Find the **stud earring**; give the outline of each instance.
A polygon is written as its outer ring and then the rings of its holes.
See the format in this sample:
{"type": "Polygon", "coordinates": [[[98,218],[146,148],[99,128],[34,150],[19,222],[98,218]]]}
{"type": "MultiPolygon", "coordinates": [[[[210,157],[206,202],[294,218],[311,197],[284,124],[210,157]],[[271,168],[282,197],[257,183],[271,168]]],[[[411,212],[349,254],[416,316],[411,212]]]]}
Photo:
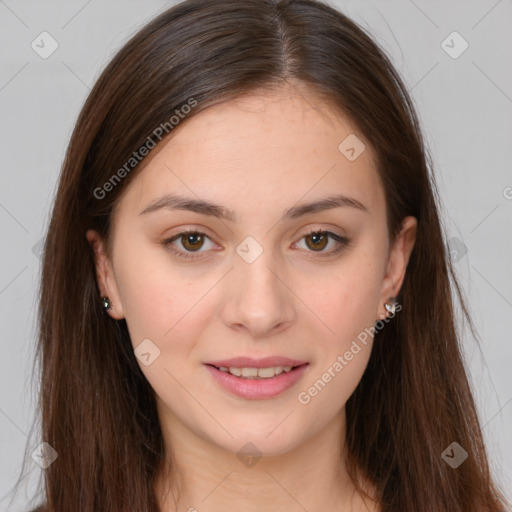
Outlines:
{"type": "Polygon", "coordinates": [[[108,297],[104,297],[102,298],[103,304],[103,309],[104,311],[112,309],[111,308],[111,302],[109,298],[108,297]]]}
{"type": "Polygon", "coordinates": [[[394,312],[395,314],[397,304],[396,297],[390,297],[384,306],[387,312],[391,314],[389,315],[394,315],[394,312]]]}

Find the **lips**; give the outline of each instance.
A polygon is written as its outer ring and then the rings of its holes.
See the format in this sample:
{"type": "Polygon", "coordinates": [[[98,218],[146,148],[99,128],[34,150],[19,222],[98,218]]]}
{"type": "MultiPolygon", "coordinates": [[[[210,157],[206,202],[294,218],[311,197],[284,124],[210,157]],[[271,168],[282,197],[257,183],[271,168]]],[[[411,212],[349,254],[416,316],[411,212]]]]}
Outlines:
{"type": "Polygon", "coordinates": [[[309,369],[309,363],[305,361],[276,356],[259,359],[255,359],[248,357],[238,357],[229,359],[213,361],[204,364],[205,368],[214,380],[225,390],[244,399],[267,399],[276,397],[296,384],[309,369]],[[266,378],[259,378],[238,376],[231,373],[234,369],[242,370],[242,374],[251,369],[259,372],[273,367],[276,371],[287,369],[273,377],[265,375],[266,378]]]}
{"type": "Polygon", "coordinates": [[[217,368],[224,367],[249,368],[260,368],[293,366],[292,367],[300,366],[307,363],[307,361],[287,358],[288,357],[272,356],[259,359],[255,359],[250,357],[243,356],[229,359],[206,362],[205,364],[213,366],[217,368]]]}

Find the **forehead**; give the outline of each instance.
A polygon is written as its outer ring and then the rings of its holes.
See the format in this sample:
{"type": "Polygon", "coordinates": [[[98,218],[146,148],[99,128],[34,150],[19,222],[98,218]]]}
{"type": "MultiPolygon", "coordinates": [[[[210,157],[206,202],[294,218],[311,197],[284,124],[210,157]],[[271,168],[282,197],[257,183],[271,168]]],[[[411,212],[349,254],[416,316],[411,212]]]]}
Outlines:
{"type": "Polygon", "coordinates": [[[149,201],[167,192],[178,191],[225,205],[241,214],[236,216],[254,215],[255,209],[265,210],[275,204],[281,210],[303,199],[311,200],[334,192],[357,198],[372,210],[383,208],[383,195],[375,168],[373,149],[349,119],[314,95],[289,89],[277,92],[260,92],[209,107],[177,126],[168,138],[162,142],[151,159],[132,180],[120,202],[120,210],[137,210],[138,214],[149,201]],[[344,152],[346,144],[339,145],[346,140],[360,144],[355,150],[366,149],[355,159],[349,159],[344,152]]]}

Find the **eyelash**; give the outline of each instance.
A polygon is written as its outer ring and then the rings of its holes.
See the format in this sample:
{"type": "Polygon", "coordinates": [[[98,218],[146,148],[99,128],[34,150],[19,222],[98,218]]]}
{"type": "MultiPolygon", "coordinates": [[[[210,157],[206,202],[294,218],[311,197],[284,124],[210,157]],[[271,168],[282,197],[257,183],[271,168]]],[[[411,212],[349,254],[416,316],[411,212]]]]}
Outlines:
{"type": "MultiPolygon", "coordinates": [[[[341,236],[329,231],[324,230],[312,229],[301,237],[300,241],[308,235],[319,234],[323,234],[338,242],[338,247],[327,252],[323,252],[307,251],[315,254],[311,256],[307,256],[314,259],[332,256],[338,254],[346,247],[350,246],[351,244],[350,240],[345,237],[341,236]]],[[[164,240],[162,243],[163,246],[171,250],[177,257],[187,259],[195,259],[201,257],[192,252],[184,252],[180,250],[176,250],[172,245],[173,242],[181,237],[181,236],[189,234],[195,234],[203,236],[211,240],[211,238],[204,233],[195,229],[190,229],[181,232],[168,239],[164,240]]]]}

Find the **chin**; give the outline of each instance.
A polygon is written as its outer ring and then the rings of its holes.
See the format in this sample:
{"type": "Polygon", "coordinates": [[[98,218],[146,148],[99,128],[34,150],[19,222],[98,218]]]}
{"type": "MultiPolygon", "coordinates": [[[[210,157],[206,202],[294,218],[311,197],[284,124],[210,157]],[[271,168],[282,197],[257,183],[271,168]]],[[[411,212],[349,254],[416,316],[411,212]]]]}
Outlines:
{"type": "Polygon", "coordinates": [[[290,432],[290,428],[281,430],[284,424],[278,425],[283,420],[282,416],[278,421],[274,422],[272,427],[263,429],[261,431],[255,432],[254,428],[246,427],[247,428],[226,425],[225,427],[233,437],[226,440],[226,436],[222,436],[222,439],[211,439],[211,441],[220,447],[235,454],[240,460],[247,456],[252,456],[256,458],[280,456],[291,451],[299,445],[303,439],[296,437],[290,432]]]}

